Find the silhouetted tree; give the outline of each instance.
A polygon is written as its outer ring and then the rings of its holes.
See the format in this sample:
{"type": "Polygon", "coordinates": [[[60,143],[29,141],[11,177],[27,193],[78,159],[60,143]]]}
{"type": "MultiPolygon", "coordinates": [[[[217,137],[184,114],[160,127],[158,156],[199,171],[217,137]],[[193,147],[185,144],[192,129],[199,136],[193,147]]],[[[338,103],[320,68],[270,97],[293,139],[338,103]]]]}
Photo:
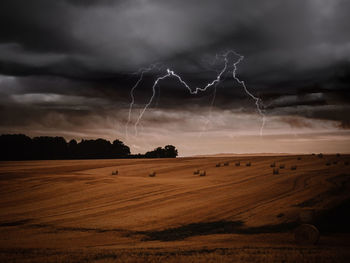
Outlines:
{"type": "Polygon", "coordinates": [[[77,150],[78,150],[77,148],[77,144],[78,144],[76,140],[75,139],[71,139],[73,140],[70,140],[68,144],[68,148],[69,158],[77,158],[78,153],[77,150]]]}
{"type": "Polygon", "coordinates": [[[33,159],[31,158],[32,152],[32,142],[31,138],[25,135],[21,134],[17,134],[9,135],[11,134],[0,135],[0,159],[3,160],[18,160],[33,159]]]}
{"type": "Polygon", "coordinates": [[[98,139],[96,140],[83,140],[77,145],[79,158],[95,159],[96,158],[108,158],[109,155],[110,157],[110,152],[111,144],[109,141],[102,139],[98,139]]]}
{"type": "Polygon", "coordinates": [[[130,155],[130,148],[123,143],[122,141],[118,140],[114,140],[112,146],[112,150],[113,154],[117,155],[121,157],[125,157],[129,155],[130,155]]]}
{"type": "Polygon", "coordinates": [[[166,158],[173,158],[177,157],[178,153],[177,148],[176,150],[175,146],[171,145],[167,145],[164,147],[165,153],[166,158]]]}
{"type": "Polygon", "coordinates": [[[33,150],[32,155],[34,159],[62,159],[67,158],[68,152],[68,150],[67,143],[63,137],[54,137],[43,136],[39,137],[34,137],[32,140],[32,148],[33,150]]]}
{"type": "Polygon", "coordinates": [[[178,155],[178,151],[176,150],[175,146],[171,145],[168,145],[163,148],[159,147],[155,149],[152,151],[146,152],[145,157],[148,158],[174,158],[178,155]]]}
{"type": "Polygon", "coordinates": [[[74,139],[68,142],[62,137],[53,137],[43,136],[31,138],[22,134],[6,134],[0,136],[0,160],[22,160],[55,159],[89,159],[112,158],[174,158],[179,154],[174,145],[167,145],[163,148],[159,147],[145,154],[131,155],[129,147],[119,140],[114,140],[113,143],[104,139],[88,140],[83,140],[79,143],[74,139]]]}
{"type": "Polygon", "coordinates": [[[21,134],[17,134],[13,135],[0,135],[0,160],[16,160],[51,159],[81,159],[104,158],[125,158],[130,156],[130,148],[119,140],[115,140],[112,145],[109,141],[103,139],[91,140],[83,140],[79,143],[75,140],[71,140],[68,144],[63,137],[52,137],[44,136],[31,138],[21,134]]]}

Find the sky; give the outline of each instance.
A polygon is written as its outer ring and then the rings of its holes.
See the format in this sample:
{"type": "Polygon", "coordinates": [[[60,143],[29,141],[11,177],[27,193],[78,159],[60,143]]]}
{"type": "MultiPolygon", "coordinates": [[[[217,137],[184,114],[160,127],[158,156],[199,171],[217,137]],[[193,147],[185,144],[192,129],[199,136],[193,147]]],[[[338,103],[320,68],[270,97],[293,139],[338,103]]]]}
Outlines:
{"type": "Polygon", "coordinates": [[[130,146],[132,153],[142,153],[167,144],[175,144],[181,156],[223,153],[273,153],[349,152],[350,146],[350,21],[349,16],[350,0],[249,0],[245,1],[231,0],[130,0],[126,1],[98,0],[63,0],[59,1],[33,0],[1,0],[0,8],[0,134],[22,133],[32,136],[64,136],[67,140],[89,138],[119,139],[130,146]],[[190,92],[215,80],[225,65],[223,53],[235,50],[227,58],[227,68],[223,73],[219,82],[196,94],[190,92]],[[152,89],[155,80],[167,73],[167,69],[173,70],[189,85],[190,91],[174,77],[164,78],[152,89]],[[132,89],[140,78],[142,70],[153,66],[131,93],[132,89]],[[236,64],[236,80],[233,76],[234,64],[242,55],[243,60],[236,64]]]}

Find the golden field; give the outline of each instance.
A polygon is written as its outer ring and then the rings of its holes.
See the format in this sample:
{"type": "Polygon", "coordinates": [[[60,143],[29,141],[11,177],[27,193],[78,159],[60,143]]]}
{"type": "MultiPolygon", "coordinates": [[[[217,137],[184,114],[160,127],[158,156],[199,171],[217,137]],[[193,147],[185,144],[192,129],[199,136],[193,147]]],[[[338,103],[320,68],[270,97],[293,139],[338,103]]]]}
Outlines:
{"type": "Polygon", "coordinates": [[[0,162],[0,262],[350,262],[350,234],[342,229],[341,218],[335,209],[349,200],[350,192],[349,155],[326,155],[321,158],[311,155],[294,156],[290,155],[266,156],[247,156],[200,157],[168,159],[77,160],[0,162]],[[325,230],[320,229],[321,235],[318,245],[300,245],[295,243],[293,231],[300,223],[299,216],[302,211],[312,207],[325,230]],[[273,174],[270,165],[275,162],[277,168],[281,164],[285,164],[285,169],[279,169],[279,174],[273,174]],[[197,169],[205,170],[206,177],[194,173],[197,169]],[[156,172],[155,177],[148,177],[151,172],[156,172]],[[222,167],[216,167],[216,163],[221,163],[222,167]],[[117,169],[119,174],[112,175],[117,169]],[[252,166],[245,166],[249,161],[252,166]],[[239,160],[240,166],[235,165],[239,160]]]}

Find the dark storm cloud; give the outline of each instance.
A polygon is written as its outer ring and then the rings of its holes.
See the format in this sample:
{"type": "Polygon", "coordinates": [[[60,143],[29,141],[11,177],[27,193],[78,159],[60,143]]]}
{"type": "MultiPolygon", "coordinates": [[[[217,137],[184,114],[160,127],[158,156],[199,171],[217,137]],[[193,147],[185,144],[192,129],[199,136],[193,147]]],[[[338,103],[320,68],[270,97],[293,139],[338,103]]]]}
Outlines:
{"type": "Polygon", "coordinates": [[[47,52],[63,52],[71,51],[74,46],[74,42],[68,30],[67,30],[71,25],[73,14],[69,9],[65,8],[63,2],[57,1],[42,1],[34,0],[29,3],[25,1],[15,0],[13,1],[1,1],[0,16],[0,28],[2,33],[0,39],[3,44],[3,48],[11,48],[11,44],[14,45],[16,44],[26,50],[31,51],[37,51],[42,53],[47,52]]]}
{"type": "Polygon", "coordinates": [[[303,1],[214,1],[136,1],[51,1],[35,0],[30,2],[17,0],[11,1],[1,1],[1,33],[0,40],[2,44],[0,50],[3,72],[10,66],[12,73],[26,73],[19,67],[38,69],[46,73],[79,76],[93,72],[117,72],[137,69],[141,65],[146,65],[154,61],[164,61],[179,66],[180,70],[199,71],[198,62],[205,54],[213,54],[224,49],[233,48],[247,56],[247,65],[242,69],[258,73],[266,69],[279,67],[289,61],[291,67],[307,67],[330,63],[341,58],[349,59],[348,48],[349,34],[346,11],[349,6],[348,1],[319,1],[315,0],[303,1]],[[80,68],[82,72],[69,73],[74,68],[80,68]],[[21,57],[15,55],[21,52],[21,57]]]}
{"type": "MultiPolygon", "coordinates": [[[[215,79],[216,72],[223,64],[214,63],[215,54],[232,49],[244,55],[245,59],[239,66],[239,77],[245,80],[250,90],[263,99],[267,114],[278,115],[294,114],[314,118],[340,120],[347,127],[346,113],[349,104],[350,22],[348,18],[349,1],[343,0],[246,1],[230,0],[211,1],[147,0],[117,1],[106,0],[100,1],[66,0],[58,1],[36,0],[2,0],[0,4],[0,74],[18,76],[8,84],[0,79],[2,122],[11,118],[11,112],[27,111],[26,121],[33,119],[36,114],[50,112],[66,115],[73,113],[85,118],[97,112],[105,115],[105,110],[127,108],[130,100],[129,91],[138,76],[127,74],[155,62],[160,62],[178,72],[193,86],[201,86],[215,79]],[[306,112],[299,109],[307,106],[306,112]]],[[[166,80],[158,87],[156,99],[152,105],[165,109],[183,109],[190,106],[208,106],[212,101],[213,89],[194,97],[172,80],[166,80]]],[[[222,110],[243,108],[248,112],[256,111],[254,101],[247,97],[242,88],[228,76],[218,87],[214,107],[222,110]]],[[[146,76],[143,84],[135,93],[137,107],[144,105],[151,95],[150,86],[155,77],[165,72],[154,72],[146,76]]],[[[20,123],[24,118],[18,113],[15,118],[20,123]]]]}

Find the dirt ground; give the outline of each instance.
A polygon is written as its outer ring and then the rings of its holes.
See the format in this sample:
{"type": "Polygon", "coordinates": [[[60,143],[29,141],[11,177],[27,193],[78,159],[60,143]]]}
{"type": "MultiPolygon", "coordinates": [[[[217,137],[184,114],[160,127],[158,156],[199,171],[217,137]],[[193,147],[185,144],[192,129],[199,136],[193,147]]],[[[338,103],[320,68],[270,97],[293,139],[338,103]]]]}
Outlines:
{"type": "Polygon", "coordinates": [[[346,213],[350,197],[349,155],[326,155],[321,158],[317,155],[234,156],[163,159],[83,160],[0,162],[0,262],[350,262],[350,237],[346,213]],[[295,243],[293,230],[300,224],[300,214],[309,208],[315,212],[314,223],[319,229],[321,234],[319,242],[315,245],[301,245],[295,243]],[[206,171],[206,176],[194,174],[196,170],[206,171]],[[273,162],[279,170],[279,174],[273,174],[273,162]],[[156,173],[154,177],[149,176],[152,172],[156,173]],[[117,169],[118,175],[112,175],[117,169]]]}

